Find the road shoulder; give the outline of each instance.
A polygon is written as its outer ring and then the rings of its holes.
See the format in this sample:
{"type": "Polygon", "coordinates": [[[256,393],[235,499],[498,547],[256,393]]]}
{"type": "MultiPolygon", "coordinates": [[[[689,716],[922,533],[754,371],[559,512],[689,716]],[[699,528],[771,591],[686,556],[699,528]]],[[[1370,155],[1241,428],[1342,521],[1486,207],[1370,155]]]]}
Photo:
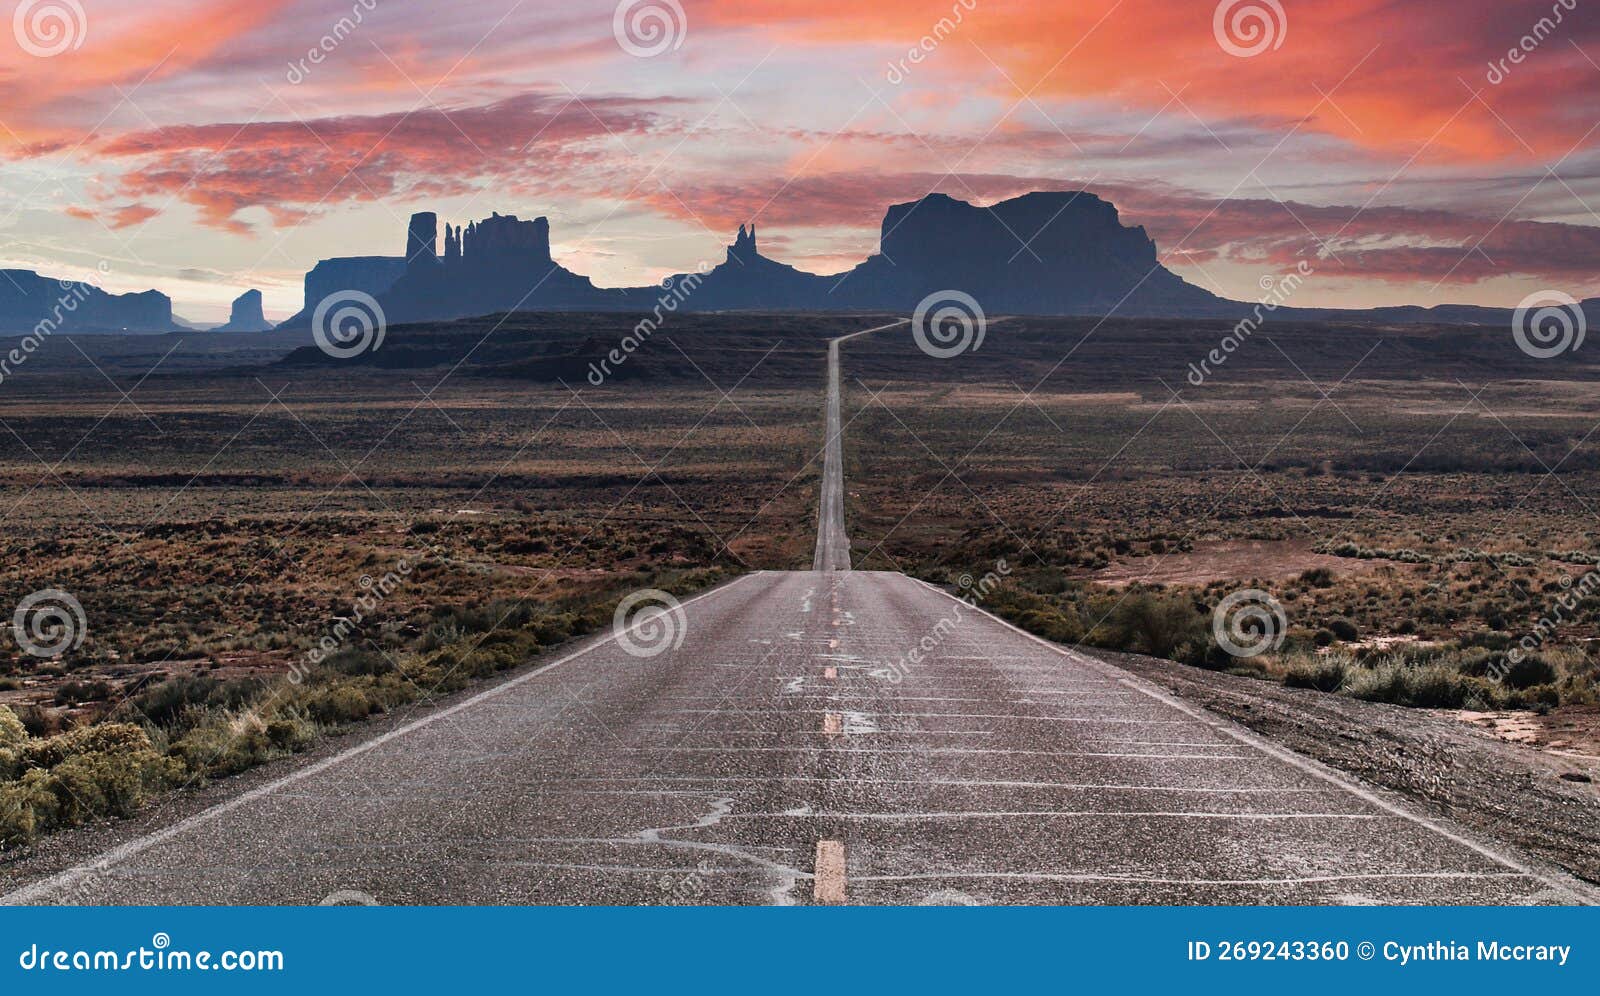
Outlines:
{"type": "Polygon", "coordinates": [[[1292,689],[1259,680],[1215,672],[1145,656],[1079,647],[1081,653],[1131,673],[1283,747],[1406,798],[1415,805],[1483,835],[1506,842],[1590,882],[1600,881],[1600,793],[1595,784],[1562,780],[1561,775],[1574,769],[1572,762],[1502,742],[1451,717],[1428,711],[1360,701],[1310,690],[1292,689]]]}

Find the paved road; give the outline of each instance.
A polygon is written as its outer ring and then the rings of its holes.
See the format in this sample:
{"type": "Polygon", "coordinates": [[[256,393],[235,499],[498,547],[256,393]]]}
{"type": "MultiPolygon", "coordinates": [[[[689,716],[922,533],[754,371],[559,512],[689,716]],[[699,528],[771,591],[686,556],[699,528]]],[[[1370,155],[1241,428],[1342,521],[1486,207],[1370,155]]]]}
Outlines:
{"type": "Polygon", "coordinates": [[[363,894],[383,903],[1488,903],[1588,899],[1580,885],[1388,801],[1102,663],[1042,642],[924,584],[898,574],[824,570],[753,574],[689,601],[673,620],[684,640],[651,658],[630,657],[612,634],[542,667],[2,898],[9,903],[315,903],[333,895],[363,894]]]}
{"type": "Polygon", "coordinates": [[[851,569],[850,546],[844,518],[840,364],[840,345],[848,340],[908,324],[906,319],[830,340],[828,344],[824,458],[819,500],[819,515],[813,571],[847,571],[851,569]]]}

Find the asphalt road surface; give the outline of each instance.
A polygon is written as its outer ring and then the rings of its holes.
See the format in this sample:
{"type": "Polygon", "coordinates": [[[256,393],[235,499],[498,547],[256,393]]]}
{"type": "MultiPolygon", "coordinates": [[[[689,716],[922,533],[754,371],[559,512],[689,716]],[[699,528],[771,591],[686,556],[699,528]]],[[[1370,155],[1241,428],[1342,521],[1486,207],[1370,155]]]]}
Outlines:
{"type": "MultiPolygon", "coordinates": [[[[541,667],[112,849],[3,897],[8,903],[267,904],[370,900],[384,904],[1023,903],[1480,903],[1589,901],[1587,886],[1373,792],[1179,701],[1114,667],[1035,639],[945,593],[900,574],[853,572],[833,542],[819,545],[818,571],[754,573],[698,597],[644,629],[609,634],[541,667]]],[[[826,499],[819,517],[826,533],[843,521],[826,499]]],[[[830,439],[837,428],[836,389],[830,391],[830,439]]]]}
{"type": "Polygon", "coordinates": [[[827,356],[827,379],[825,413],[825,445],[819,503],[818,526],[813,571],[847,571],[851,569],[850,548],[844,514],[840,366],[840,345],[851,339],[908,324],[903,320],[829,340],[827,356]]]}

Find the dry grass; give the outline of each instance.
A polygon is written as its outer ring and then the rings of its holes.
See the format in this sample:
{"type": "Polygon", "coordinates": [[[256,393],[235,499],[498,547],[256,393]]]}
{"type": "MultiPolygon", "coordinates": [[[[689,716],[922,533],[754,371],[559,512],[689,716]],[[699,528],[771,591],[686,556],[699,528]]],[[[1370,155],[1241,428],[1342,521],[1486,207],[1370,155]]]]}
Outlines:
{"type": "MultiPolygon", "coordinates": [[[[1600,635],[1600,598],[1576,597],[1558,611],[1559,602],[1600,559],[1600,520],[1586,495],[1600,493],[1600,459],[1582,441],[1600,417],[1589,381],[1479,381],[1466,388],[1454,378],[1419,379],[1424,370],[1344,383],[1330,402],[1302,377],[1190,388],[1175,396],[1146,371],[1101,367],[1085,372],[1068,368],[1026,400],[1020,387],[889,378],[862,379],[848,394],[849,517],[856,548],[867,564],[941,579],[1008,561],[1012,590],[999,607],[1046,635],[1121,649],[1152,649],[1126,615],[1176,600],[1189,606],[1194,633],[1167,644],[1165,656],[1414,705],[1530,708],[1595,701],[1598,671],[1587,650],[1600,635]],[[1267,590],[1283,605],[1289,628],[1279,657],[1228,661],[1209,636],[1210,613],[1226,594],[1245,587],[1267,590]],[[1481,673],[1484,658],[1501,658],[1556,611],[1560,616],[1533,647],[1555,667],[1551,680],[1523,688],[1481,673]],[[1360,658],[1332,681],[1307,679],[1341,646],[1360,658]],[[1102,388],[1088,394],[1071,381],[1080,374],[1102,388]]],[[[915,378],[924,362],[909,358],[906,373],[915,378]]]]}

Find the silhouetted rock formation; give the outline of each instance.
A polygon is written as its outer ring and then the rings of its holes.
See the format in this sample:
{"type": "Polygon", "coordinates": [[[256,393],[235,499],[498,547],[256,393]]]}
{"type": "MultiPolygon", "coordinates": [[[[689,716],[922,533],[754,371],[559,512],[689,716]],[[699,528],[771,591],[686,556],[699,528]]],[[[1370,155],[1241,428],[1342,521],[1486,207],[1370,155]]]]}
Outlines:
{"type": "Polygon", "coordinates": [[[881,251],[843,275],[821,278],[760,255],[754,226],[742,227],[723,264],[709,271],[683,310],[761,309],[770,310],[886,310],[910,312],[927,296],[953,290],[971,294],[988,314],[1213,315],[1235,311],[1241,307],[1187,283],[1158,263],[1155,246],[1142,229],[1122,226],[1115,207],[1090,193],[1033,193],[983,208],[939,194],[890,207],[881,226],[881,251]]]}
{"type": "Polygon", "coordinates": [[[165,332],[175,329],[170,298],[158,291],[113,295],[92,284],[42,277],[33,270],[0,270],[0,333],[57,332],[165,332]]]}
{"type": "Polygon", "coordinates": [[[446,226],[444,257],[435,265],[409,266],[387,291],[376,295],[389,324],[453,318],[513,310],[611,310],[627,307],[634,298],[626,292],[597,289],[590,280],[559,266],[551,257],[548,219],[541,217],[526,221],[496,212],[488,218],[459,227],[446,226]]]}
{"type": "Polygon", "coordinates": [[[722,263],[710,270],[671,277],[660,286],[604,289],[559,265],[551,256],[549,222],[544,216],[526,221],[497,213],[464,226],[445,224],[443,257],[436,256],[437,217],[429,212],[414,214],[407,230],[407,256],[398,262],[382,257],[324,261],[307,276],[306,310],[285,325],[305,325],[323,295],[350,288],[376,296],[390,324],[454,318],[514,310],[651,310],[670,286],[681,310],[913,310],[926,295],[954,289],[974,296],[988,313],[1206,315],[1236,312],[1242,308],[1187,283],[1158,263],[1155,246],[1142,229],[1122,226],[1115,207],[1090,193],[1033,193],[983,208],[937,194],[889,208],[882,226],[881,251],[846,274],[826,277],[808,273],[760,254],[755,225],[741,226],[722,263]]]}
{"type": "Polygon", "coordinates": [[[419,212],[412,215],[408,228],[407,244],[405,256],[408,266],[424,265],[437,262],[437,215],[433,212],[419,212]]]}
{"type": "MultiPolygon", "coordinates": [[[[741,227],[734,243],[727,249],[724,262],[703,274],[679,274],[662,284],[688,288],[692,291],[680,306],[682,310],[835,310],[845,307],[831,300],[829,292],[840,278],[816,276],[761,255],[758,248],[754,224],[741,227]]],[[[636,292],[647,297],[639,306],[648,310],[658,293],[655,288],[644,288],[636,292]]]]}
{"type": "Polygon", "coordinates": [[[852,270],[831,294],[838,306],[911,307],[926,296],[949,288],[974,296],[989,314],[1199,315],[1216,313],[1232,304],[1185,281],[1159,263],[1154,243],[1142,229],[1122,226],[1115,206],[1088,192],[1035,192],[982,208],[938,193],[888,208],[883,222],[879,253],[852,270]]]}
{"type": "Polygon", "coordinates": [[[746,226],[741,225],[733,245],[728,248],[725,262],[752,262],[759,254],[757,247],[755,226],[752,222],[747,231],[746,226]]]}
{"type": "Polygon", "coordinates": [[[394,285],[406,271],[406,258],[400,257],[367,256],[363,257],[342,257],[322,260],[305,275],[304,284],[303,310],[281,324],[278,328],[308,328],[317,305],[328,296],[354,290],[376,298],[394,285]]]}
{"type": "Polygon", "coordinates": [[[258,289],[251,289],[242,294],[232,303],[229,322],[213,330],[219,332],[236,332],[251,333],[268,331],[273,327],[265,318],[263,310],[263,295],[258,289]]]}
{"type": "Polygon", "coordinates": [[[491,257],[524,254],[536,261],[550,261],[549,223],[547,218],[541,217],[528,221],[521,221],[515,216],[502,216],[495,212],[488,219],[468,224],[461,244],[461,255],[468,260],[483,260],[491,257]]]}
{"type": "MultiPolygon", "coordinates": [[[[524,220],[499,214],[462,226],[445,224],[443,257],[433,257],[438,221],[429,213],[415,215],[408,236],[409,254],[428,259],[430,265],[406,267],[404,259],[377,257],[322,261],[307,277],[307,310],[285,325],[305,325],[321,296],[343,289],[361,290],[379,299],[389,323],[441,320],[511,311],[653,311],[670,297],[672,311],[889,311],[909,314],[927,297],[954,290],[972,296],[988,314],[1244,318],[1257,304],[1224,299],[1183,280],[1160,263],[1156,247],[1143,228],[1123,225],[1115,206],[1091,192],[1033,192],[983,208],[939,193],[889,207],[881,225],[880,251],[842,275],[818,276],[761,255],[755,225],[742,226],[720,264],[645,287],[602,289],[552,259],[548,219],[524,220]]],[[[1277,315],[1310,320],[1350,320],[1398,322],[1509,322],[1511,310],[1452,306],[1349,311],[1277,307],[1277,315]]]]}

